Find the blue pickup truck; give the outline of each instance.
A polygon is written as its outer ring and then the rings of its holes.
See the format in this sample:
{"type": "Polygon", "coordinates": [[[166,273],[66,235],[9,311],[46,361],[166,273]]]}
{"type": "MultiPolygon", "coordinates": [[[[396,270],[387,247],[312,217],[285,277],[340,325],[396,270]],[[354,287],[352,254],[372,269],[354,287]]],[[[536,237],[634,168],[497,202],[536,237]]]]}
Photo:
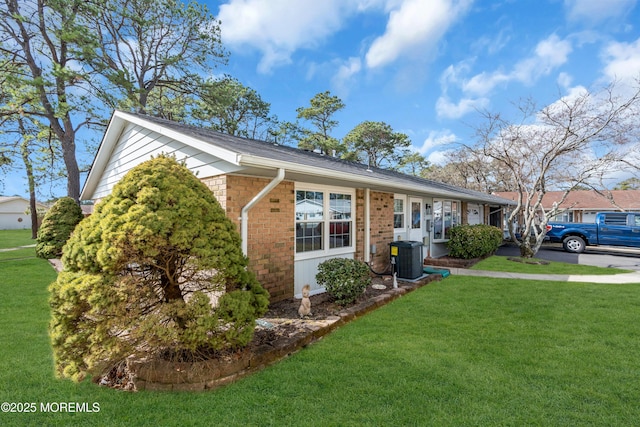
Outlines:
{"type": "Polygon", "coordinates": [[[640,247],[640,213],[614,212],[602,212],[597,214],[595,223],[572,223],[550,222],[546,228],[546,235],[551,242],[562,243],[565,250],[569,252],[580,253],[584,251],[586,246],[593,245],[640,247]]]}

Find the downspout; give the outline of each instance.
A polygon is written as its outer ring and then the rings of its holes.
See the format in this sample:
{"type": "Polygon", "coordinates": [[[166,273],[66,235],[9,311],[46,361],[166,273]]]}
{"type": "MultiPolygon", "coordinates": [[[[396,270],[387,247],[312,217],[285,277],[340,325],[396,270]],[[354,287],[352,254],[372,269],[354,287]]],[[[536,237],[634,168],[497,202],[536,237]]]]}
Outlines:
{"type": "Polygon", "coordinates": [[[285,170],[282,168],[278,168],[276,177],[255,196],[253,198],[249,203],[242,208],[240,220],[241,222],[241,230],[242,250],[244,255],[247,256],[248,252],[248,213],[253,207],[256,204],[280,183],[284,180],[285,174],[285,170]]]}
{"type": "Polygon", "coordinates": [[[364,202],[364,261],[369,264],[371,261],[371,239],[370,232],[371,234],[370,225],[370,189],[365,187],[364,202]]]}

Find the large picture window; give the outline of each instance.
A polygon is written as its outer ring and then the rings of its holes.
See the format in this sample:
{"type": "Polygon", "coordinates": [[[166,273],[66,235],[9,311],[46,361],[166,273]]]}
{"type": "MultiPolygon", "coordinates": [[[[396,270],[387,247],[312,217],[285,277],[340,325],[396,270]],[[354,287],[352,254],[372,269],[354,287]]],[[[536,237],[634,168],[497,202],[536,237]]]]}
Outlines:
{"type": "Polygon", "coordinates": [[[450,238],[450,228],[458,224],[459,222],[459,202],[455,201],[434,199],[433,209],[434,240],[445,239],[445,240],[450,238]]]}
{"type": "Polygon", "coordinates": [[[353,214],[352,195],[348,194],[330,191],[318,191],[296,190],[296,253],[317,252],[342,248],[349,248],[353,246],[353,214]]]}

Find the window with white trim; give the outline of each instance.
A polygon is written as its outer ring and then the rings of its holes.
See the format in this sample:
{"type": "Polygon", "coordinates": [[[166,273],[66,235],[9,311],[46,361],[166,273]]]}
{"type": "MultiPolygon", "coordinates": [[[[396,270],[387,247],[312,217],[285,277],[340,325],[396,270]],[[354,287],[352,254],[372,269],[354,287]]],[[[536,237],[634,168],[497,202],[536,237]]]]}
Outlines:
{"type": "Polygon", "coordinates": [[[434,240],[446,240],[450,238],[450,228],[460,223],[459,210],[460,203],[457,201],[438,199],[434,199],[433,204],[433,212],[434,240]]]}
{"type": "Polygon", "coordinates": [[[307,252],[311,251],[322,250],[324,241],[322,233],[324,229],[324,193],[317,191],[296,191],[296,252],[307,252]]]}
{"type": "Polygon", "coordinates": [[[353,205],[354,195],[346,192],[327,190],[296,190],[296,253],[325,252],[353,247],[353,205]]]}
{"type": "Polygon", "coordinates": [[[396,196],[394,196],[394,229],[404,229],[405,225],[405,209],[404,205],[405,201],[404,198],[399,198],[396,196]]]}

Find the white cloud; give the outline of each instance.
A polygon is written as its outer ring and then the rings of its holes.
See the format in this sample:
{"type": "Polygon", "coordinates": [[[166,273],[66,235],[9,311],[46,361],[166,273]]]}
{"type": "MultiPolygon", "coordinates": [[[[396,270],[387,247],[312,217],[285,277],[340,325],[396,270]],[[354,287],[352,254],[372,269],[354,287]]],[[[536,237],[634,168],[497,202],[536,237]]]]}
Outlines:
{"type": "Polygon", "coordinates": [[[458,119],[470,112],[480,110],[487,107],[489,100],[486,98],[478,98],[474,99],[470,98],[462,98],[456,103],[452,102],[447,96],[442,96],[437,100],[436,107],[437,115],[439,118],[458,119]]]}
{"type": "Polygon", "coordinates": [[[318,47],[328,38],[343,28],[349,18],[375,12],[388,14],[388,20],[384,34],[375,39],[369,48],[365,60],[367,67],[374,68],[386,65],[401,57],[413,55],[423,58],[445,33],[454,22],[468,10],[472,0],[289,0],[230,0],[219,7],[217,18],[222,22],[221,30],[223,43],[232,49],[254,49],[262,54],[257,70],[263,73],[270,72],[273,68],[290,63],[292,54],[300,49],[312,49],[318,47]]]}
{"type": "Polygon", "coordinates": [[[418,152],[424,155],[432,150],[437,147],[445,146],[454,142],[458,139],[451,131],[447,130],[441,131],[431,131],[428,136],[423,142],[422,146],[418,147],[418,152]]]}
{"type": "Polygon", "coordinates": [[[566,0],[564,1],[567,16],[570,21],[580,22],[582,24],[589,23],[593,24],[601,22],[611,18],[619,17],[630,11],[636,5],[636,0],[566,0]]]}
{"type": "Polygon", "coordinates": [[[509,74],[499,71],[495,71],[490,73],[483,72],[474,76],[470,79],[463,83],[462,88],[465,93],[481,96],[485,95],[492,91],[495,87],[502,83],[507,82],[512,79],[509,74]]]}
{"type": "Polygon", "coordinates": [[[259,72],[268,72],[274,67],[290,62],[290,57],[297,49],[313,47],[341,28],[346,17],[359,8],[374,6],[376,2],[329,0],[318,1],[314,0],[231,0],[227,3],[220,6],[217,18],[222,22],[221,31],[223,42],[227,45],[239,48],[249,46],[261,51],[263,55],[258,68],[259,72]]]}
{"type": "Polygon", "coordinates": [[[467,11],[471,3],[471,0],[405,0],[388,4],[393,7],[390,13],[385,33],[373,42],[366,55],[366,63],[369,68],[375,68],[384,66],[394,61],[399,57],[410,54],[418,54],[424,57],[424,51],[432,48],[454,22],[467,11]]]}
{"type": "Polygon", "coordinates": [[[344,93],[348,92],[349,87],[353,77],[361,71],[362,67],[362,60],[358,57],[351,57],[339,66],[338,70],[332,79],[332,85],[336,92],[344,94],[344,93]]]}
{"type": "Polygon", "coordinates": [[[480,96],[484,96],[491,92],[498,85],[512,81],[516,81],[528,85],[532,84],[542,76],[548,75],[555,69],[567,62],[568,56],[572,50],[571,42],[560,39],[555,33],[546,39],[539,42],[533,55],[516,63],[511,71],[498,70],[489,73],[485,72],[478,74],[467,81],[463,84],[462,88],[465,93],[480,96]]]}
{"type": "Polygon", "coordinates": [[[498,32],[500,33],[483,36],[478,39],[472,43],[472,50],[474,51],[485,50],[490,56],[496,54],[502,50],[510,41],[511,37],[506,29],[503,29],[498,32]]]}
{"type": "MultiPolygon", "coordinates": [[[[588,89],[580,85],[575,86],[567,89],[566,94],[562,96],[557,100],[549,104],[546,108],[551,114],[562,114],[562,112],[567,111],[567,105],[571,105],[576,103],[578,99],[586,97],[589,93],[588,89]]],[[[532,135],[538,133],[541,128],[545,127],[542,120],[538,119],[535,123],[528,127],[522,127],[520,128],[530,130],[532,135]]]]}
{"type": "Polygon", "coordinates": [[[604,50],[603,55],[606,64],[604,70],[604,74],[610,81],[619,80],[630,82],[639,77],[640,71],[640,38],[634,42],[628,43],[611,42],[604,50]]]}
{"type": "Polygon", "coordinates": [[[435,151],[431,153],[427,156],[427,160],[432,164],[436,165],[443,166],[450,162],[449,154],[454,150],[442,150],[440,151],[435,151]]]}
{"type": "MultiPolygon", "coordinates": [[[[540,77],[551,74],[554,70],[567,62],[569,55],[572,51],[572,46],[570,42],[559,38],[556,34],[552,35],[538,43],[532,55],[519,61],[509,69],[499,68],[493,71],[487,71],[479,73],[471,77],[466,77],[475,62],[473,58],[448,67],[441,75],[440,82],[442,93],[436,104],[437,115],[441,118],[458,119],[470,112],[480,109],[486,108],[489,103],[489,96],[498,86],[515,81],[527,85],[533,85],[540,77]],[[449,93],[451,88],[461,90],[461,98],[457,101],[452,101],[452,97],[449,93]]],[[[572,82],[567,74],[561,73],[557,81],[566,87],[572,82]]]]}
{"type": "Polygon", "coordinates": [[[558,76],[557,81],[558,85],[563,88],[567,89],[571,86],[573,81],[573,77],[569,74],[564,72],[561,72],[558,76]]]}
{"type": "Polygon", "coordinates": [[[446,92],[449,85],[461,85],[464,80],[464,76],[470,71],[473,60],[466,60],[462,61],[455,65],[451,65],[445,69],[440,78],[440,84],[444,92],[446,92]]]}
{"type": "MultiPolygon", "coordinates": [[[[538,43],[533,55],[516,63],[511,71],[498,70],[491,72],[482,72],[461,83],[461,87],[464,93],[475,96],[485,96],[492,92],[496,86],[514,81],[528,85],[532,84],[542,76],[550,74],[555,69],[567,62],[568,57],[572,50],[571,43],[566,40],[562,40],[554,34],[538,43]]],[[[455,80],[451,78],[452,71],[448,68],[442,76],[448,81],[462,81],[459,75],[455,80]]]]}

